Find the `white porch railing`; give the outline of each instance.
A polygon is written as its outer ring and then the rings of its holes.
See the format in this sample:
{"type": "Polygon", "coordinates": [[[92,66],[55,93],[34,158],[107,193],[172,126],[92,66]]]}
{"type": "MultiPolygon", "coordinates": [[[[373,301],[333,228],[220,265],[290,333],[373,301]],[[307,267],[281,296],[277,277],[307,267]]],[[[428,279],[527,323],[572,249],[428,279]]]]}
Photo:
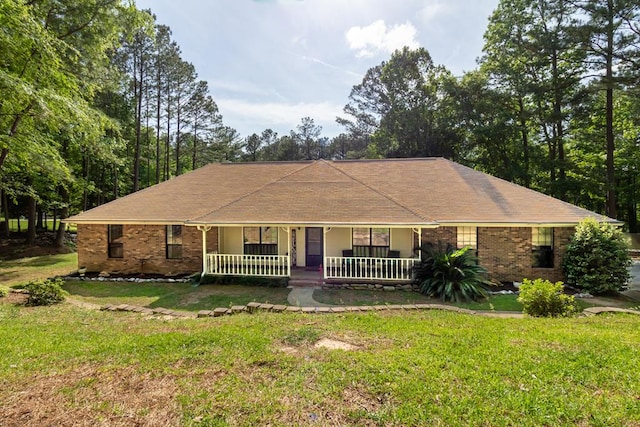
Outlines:
{"type": "Polygon", "coordinates": [[[363,279],[386,280],[399,280],[408,281],[412,279],[412,267],[420,260],[413,258],[379,258],[357,257],[325,257],[324,272],[325,279],[363,279]]]}
{"type": "Polygon", "coordinates": [[[290,276],[290,269],[289,256],[285,255],[256,255],[234,254],[207,254],[206,274],[221,275],[255,276],[272,277],[286,277],[290,276]]]}

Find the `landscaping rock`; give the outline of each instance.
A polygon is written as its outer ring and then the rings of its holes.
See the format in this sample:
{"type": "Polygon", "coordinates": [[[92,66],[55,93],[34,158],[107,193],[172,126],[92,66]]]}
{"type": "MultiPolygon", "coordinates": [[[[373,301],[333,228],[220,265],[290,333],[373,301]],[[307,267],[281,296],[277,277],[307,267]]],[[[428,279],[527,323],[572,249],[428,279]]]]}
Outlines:
{"type": "Polygon", "coordinates": [[[297,306],[287,306],[286,311],[289,312],[299,312],[301,311],[301,307],[297,306]]]}
{"type": "Polygon", "coordinates": [[[586,298],[586,299],[590,298],[594,298],[595,297],[591,294],[587,292],[583,293],[578,293],[573,296],[576,298],[586,298]]]}
{"type": "Polygon", "coordinates": [[[231,312],[235,314],[236,313],[238,313],[246,311],[246,306],[242,305],[231,306],[231,312]]]}
{"type": "Polygon", "coordinates": [[[262,310],[264,310],[268,311],[272,309],[274,305],[272,304],[262,303],[264,304],[260,304],[259,308],[262,310]]]}
{"type": "Polygon", "coordinates": [[[396,290],[395,286],[383,286],[383,290],[386,291],[394,291],[396,290]]]}
{"type": "Polygon", "coordinates": [[[302,307],[301,310],[304,313],[315,313],[316,309],[315,307],[302,307]]]}
{"type": "Polygon", "coordinates": [[[227,308],[215,308],[213,311],[213,316],[215,317],[219,317],[227,314],[228,310],[227,308]]]}
{"type": "Polygon", "coordinates": [[[210,310],[200,310],[199,312],[198,310],[197,317],[199,318],[212,316],[213,314],[214,313],[210,310]]]}
{"type": "Polygon", "coordinates": [[[319,313],[330,313],[331,311],[331,307],[317,307],[316,312],[319,313]]]}
{"type": "Polygon", "coordinates": [[[277,312],[282,312],[286,310],[287,306],[283,305],[275,305],[272,307],[272,311],[277,312]]]}
{"type": "Polygon", "coordinates": [[[259,308],[261,304],[256,302],[251,302],[246,305],[248,312],[251,313],[255,311],[259,308]]]}

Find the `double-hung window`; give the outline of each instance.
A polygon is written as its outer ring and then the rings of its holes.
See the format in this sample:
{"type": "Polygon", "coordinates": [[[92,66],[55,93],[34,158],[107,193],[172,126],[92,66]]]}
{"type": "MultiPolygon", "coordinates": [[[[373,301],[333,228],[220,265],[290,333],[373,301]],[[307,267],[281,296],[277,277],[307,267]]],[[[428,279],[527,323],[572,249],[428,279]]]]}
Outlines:
{"type": "Polygon", "coordinates": [[[477,252],[477,227],[465,226],[461,226],[457,228],[457,248],[463,248],[468,247],[477,252]]]}
{"type": "Polygon", "coordinates": [[[123,258],[123,225],[111,224],[107,226],[108,240],[108,258],[123,258]]]}
{"type": "Polygon", "coordinates": [[[244,227],[243,232],[244,236],[244,254],[255,255],[277,255],[278,251],[278,228],[266,226],[267,227],[244,227]]]}
{"type": "Polygon", "coordinates": [[[182,259],[182,225],[166,225],[166,259],[182,259]]]}
{"type": "Polygon", "coordinates": [[[390,247],[390,228],[353,228],[352,237],[354,256],[382,258],[387,257],[390,247]]]}
{"type": "Polygon", "coordinates": [[[536,268],[554,268],[553,237],[553,228],[549,227],[532,227],[532,249],[533,261],[532,266],[536,268]]]}

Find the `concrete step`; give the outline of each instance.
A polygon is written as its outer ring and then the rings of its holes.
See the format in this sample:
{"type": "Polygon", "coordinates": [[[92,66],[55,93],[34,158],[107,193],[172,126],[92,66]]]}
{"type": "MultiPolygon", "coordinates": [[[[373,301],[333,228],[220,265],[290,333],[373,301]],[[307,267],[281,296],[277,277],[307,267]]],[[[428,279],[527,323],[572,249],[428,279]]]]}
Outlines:
{"type": "Polygon", "coordinates": [[[296,287],[310,287],[321,286],[322,284],[322,280],[297,279],[293,279],[288,282],[289,286],[296,287]]]}

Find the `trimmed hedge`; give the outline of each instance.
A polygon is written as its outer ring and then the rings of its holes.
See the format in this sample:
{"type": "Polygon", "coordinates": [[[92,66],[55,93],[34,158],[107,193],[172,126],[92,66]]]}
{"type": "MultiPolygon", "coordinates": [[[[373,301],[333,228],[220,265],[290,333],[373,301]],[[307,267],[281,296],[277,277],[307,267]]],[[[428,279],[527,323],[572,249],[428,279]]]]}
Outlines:
{"type": "Polygon", "coordinates": [[[520,293],[517,301],[523,304],[523,312],[528,315],[535,317],[569,317],[575,315],[577,311],[574,297],[563,294],[563,283],[559,282],[553,283],[547,280],[539,279],[532,280],[524,279],[520,287],[520,293]]]}
{"type": "Polygon", "coordinates": [[[58,278],[59,279],[52,279],[31,281],[24,286],[24,288],[28,293],[28,297],[26,303],[27,306],[43,306],[52,305],[64,301],[68,293],[62,289],[63,280],[58,278]]]}
{"type": "Polygon", "coordinates": [[[625,288],[630,278],[630,274],[628,268],[631,264],[631,259],[628,252],[628,242],[619,228],[607,223],[598,223],[594,218],[586,218],[576,228],[576,232],[568,246],[563,265],[567,280],[567,284],[587,291],[595,295],[619,292],[625,288]]]}

